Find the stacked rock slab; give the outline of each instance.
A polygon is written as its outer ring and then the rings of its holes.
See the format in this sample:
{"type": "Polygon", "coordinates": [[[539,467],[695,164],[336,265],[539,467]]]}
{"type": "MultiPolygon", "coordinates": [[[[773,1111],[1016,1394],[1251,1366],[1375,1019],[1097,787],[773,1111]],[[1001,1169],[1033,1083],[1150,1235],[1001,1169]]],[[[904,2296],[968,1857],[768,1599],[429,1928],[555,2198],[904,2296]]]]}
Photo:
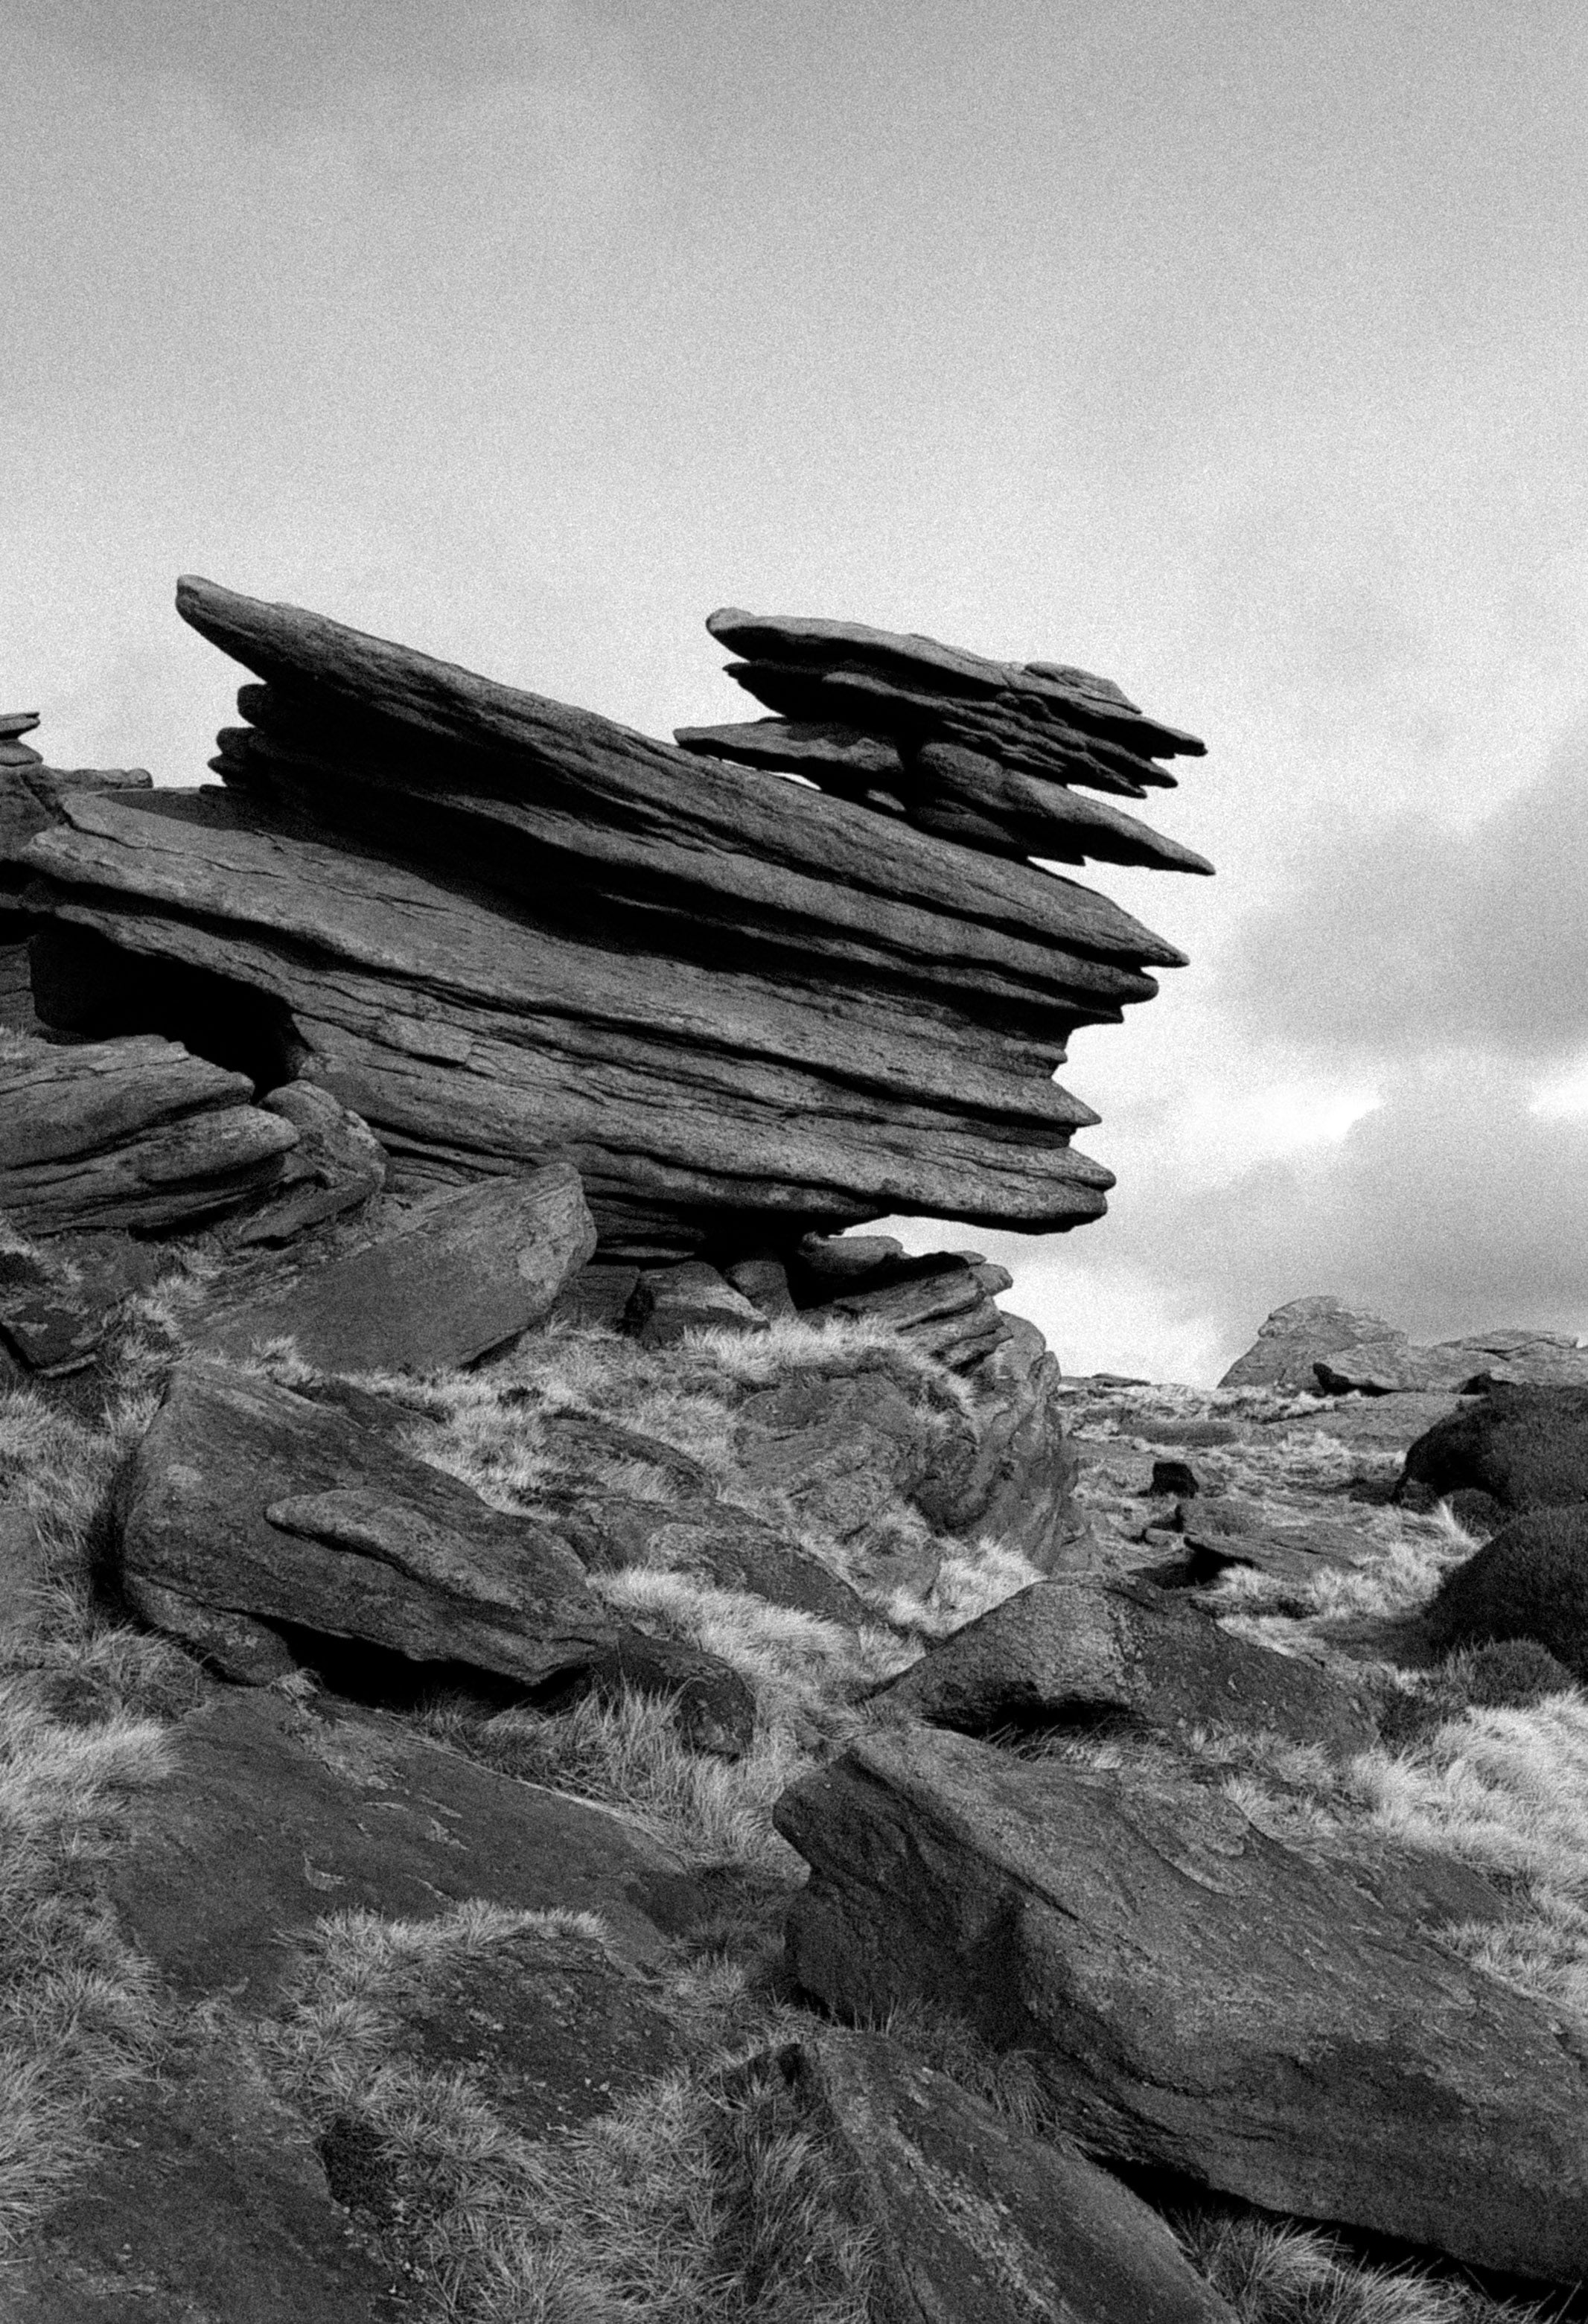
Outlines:
{"type": "Polygon", "coordinates": [[[0,713],[0,1028],[32,1029],[35,1024],[28,958],[28,941],[35,925],[23,904],[28,876],[21,859],[29,842],[60,818],[59,799],[64,788],[86,788],[97,790],[151,788],[151,778],[145,770],[75,771],[47,767],[38,751],[20,738],[38,725],[37,713],[0,713]]]}
{"type": "MultiPolygon", "coordinates": [[[[31,908],[47,917],[51,1021],[78,1032],[134,1031],[143,982],[187,974],[247,991],[276,1025],[273,1074],[319,1082],[367,1122],[388,1153],[398,1194],[532,1166],[562,1152],[580,1169],[608,1258],[727,1257],[894,1212],[939,1215],[1030,1231],[1066,1229],[1101,1213],[1111,1175],[1069,1144],[1095,1115],[1052,1080],[1075,1025],[1109,1020],[1157,989],[1149,971],[1183,957],[1099,894],[1017,859],[1009,837],[936,829],[918,802],[885,819],[864,802],[651,741],[587,712],[508,688],[314,615],[187,580],[177,600],[186,619],[260,678],[238,696],[245,724],[219,736],[220,788],[142,799],[73,795],[27,848],[31,908]]],[[[1034,668],[989,686],[963,675],[1003,668],[932,650],[957,671],[933,734],[1036,781],[1077,854],[1121,860],[1121,833],[1072,792],[1084,780],[1127,791],[1165,778],[1157,758],[1196,746],[1143,718],[1102,682],[1034,668]]],[[[1185,855],[1146,834],[1125,860],[1168,862],[1185,855]]]]}

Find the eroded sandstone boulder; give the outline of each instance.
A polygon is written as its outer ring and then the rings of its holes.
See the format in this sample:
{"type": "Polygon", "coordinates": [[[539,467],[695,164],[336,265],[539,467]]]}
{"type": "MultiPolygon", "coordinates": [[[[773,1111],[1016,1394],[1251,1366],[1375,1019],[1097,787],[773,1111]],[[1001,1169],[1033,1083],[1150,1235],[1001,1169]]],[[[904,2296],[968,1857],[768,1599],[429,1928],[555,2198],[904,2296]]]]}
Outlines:
{"type": "Polygon", "coordinates": [[[1440,1940],[1452,1924],[1500,1917],[1500,1901],[1477,1875],[1436,1858],[1405,1856],[1361,1834],[1325,1862],[1269,1838],[1226,1796],[1196,1785],[1011,1757],[984,1743],[919,1726],[868,1738],[782,1798],[776,1821],[813,1868],[789,1920],[789,1966],[801,1984],[838,2013],[876,2021],[906,1998],[965,2016],[994,2047],[1027,2050],[1054,2106],[1092,2154],[1168,2169],[1272,2211],[1389,2235],[1484,2265],[1574,2282],[1588,2265],[1588,2064],[1580,2043],[1549,2012],[1486,1977],[1440,1940]]]}
{"type": "Polygon", "coordinates": [[[209,1354],[241,1357],[273,1341],[291,1341],[301,1360],[325,1371],[434,1370],[466,1364],[513,1338],[545,1315],[595,1248],[596,1236],[577,1174],[565,1162],[554,1162],[524,1176],[492,1178],[463,1190],[437,1194],[364,1230],[352,1246],[301,1254],[291,1264],[272,1265],[241,1288],[223,1286],[224,1305],[197,1332],[195,1343],[209,1354]]]}
{"type": "Polygon", "coordinates": [[[179,1365],[122,1489],[119,1514],[119,1582],[129,1604],[158,1627],[188,1639],[230,1677],[266,1683],[293,1665],[281,1626],[383,1646],[418,1663],[459,1662],[531,1686],[585,1669],[615,1640],[615,1625],[588,1591],[580,1560],[549,1525],[494,1510],[463,1483],[405,1452],[389,1430],[366,1425],[343,1404],[313,1401],[260,1376],[196,1358],[179,1365]]]}
{"type": "Polygon", "coordinates": [[[930,1649],[924,1658],[881,1690],[877,1701],[905,1710],[930,1724],[983,1737],[1011,1728],[1085,1727],[1113,1718],[1168,1730],[1230,1726],[1265,1730],[1347,1756],[1368,1747],[1376,1729],[1370,1698],[1303,1657],[1282,1655],[1227,1631],[1205,1609],[1183,1595],[1133,1578],[1105,1582],[1089,1578],[1048,1582],[1017,1593],[930,1649]]]}

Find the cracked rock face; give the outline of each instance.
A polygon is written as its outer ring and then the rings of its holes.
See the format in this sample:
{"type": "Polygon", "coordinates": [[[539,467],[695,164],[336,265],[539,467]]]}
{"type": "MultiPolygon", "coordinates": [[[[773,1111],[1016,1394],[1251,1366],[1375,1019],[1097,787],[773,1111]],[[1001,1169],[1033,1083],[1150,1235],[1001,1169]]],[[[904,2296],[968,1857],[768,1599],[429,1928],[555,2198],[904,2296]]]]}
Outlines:
{"type": "Polygon", "coordinates": [[[178,593],[182,614],[257,678],[239,694],[245,724],[219,736],[219,788],[166,794],[58,784],[14,849],[35,936],[34,1001],[49,1024],[89,1036],[163,1029],[186,1041],[187,994],[205,990],[211,1018],[255,1019],[272,1078],[313,1083],[369,1126],[399,1195],[565,1156],[581,1172],[606,1257],[658,1259],[747,1250],[899,1211],[1048,1231],[1099,1216],[1111,1175],[1069,1142],[1095,1115],[1052,1079],[1075,1025],[1114,1020],[1182,956],[1097,892],[1025,859],[1121,861],[1202,871],[1202,860],[1085,792],[1140,797],[1193,742],[1144,717],[1107,683],[1045,665],[1010,666],[844,625],[713,618],[762,688],[821,692],[830,753],[797,784],[741,747],[681,749],[303,613],[189,580],[178,593]],[[896,785],[896,812],[854,790],[854,762],[896,785]]]}
{"type": "Polygon", "coordinates": [[[1392,2235],[1480,2264],[1574,2280],[1588,2266],[1588,2061],[1548,2012],[1471,1968],[1440,1936],[1452,1924],[1501,1917],[1500,1900],[1476,1873],[1357,1839],[1335,1861],[1301,1854],[1260,1831],[1231,1800],[1196,1784],[1019,1758],[984,1743],[919,1727],[866,1739],[783,1796],[776,1821],[812,1868],[789,1920],[789,1963],[799,1983],[843,2016],[876,2022],[909,1998],[966,2017],[994,2047],[1026,2050],[1062,2117],[1092,2154],[1169,2169],[1273,2211],[1392,2235]]]}

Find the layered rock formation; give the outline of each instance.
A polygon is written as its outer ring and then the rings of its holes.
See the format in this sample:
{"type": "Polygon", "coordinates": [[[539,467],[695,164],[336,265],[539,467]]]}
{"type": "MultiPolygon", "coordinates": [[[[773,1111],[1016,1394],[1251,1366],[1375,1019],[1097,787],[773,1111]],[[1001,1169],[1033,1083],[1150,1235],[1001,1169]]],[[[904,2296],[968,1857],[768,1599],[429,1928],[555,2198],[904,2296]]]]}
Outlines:
{"type": "Polygon", "coordinates": [[[1159,760],[1202,746],[1145,718],[1106,682],[1043,664],[1018,669],[846,625],[713,617],[762,696],[843,724],[848,738],[792,784],[767,769],[656,742],[591,714],[505,687],[311,614],[187,580],[178,592],[183,616],[260,678],[238,696],[246,724],[219,736],[220,789],[135,798],[62,782],[21,851],[45,933],[33,943],[34,1003],[51,1026],[89,1036],[159,1032],[271,1089],[297,1077],[319,1084],[368,1123],[386,1150],[398,1194],[566,1155],[580,1168],[607,1255],[740,1254],[892,1211],[1063,1230],[1102,1213],[1109,1173],[1072,1148],[1071,1132],[1097,1118],[1051,1078],[1075,1025],[1115,1019],[1182,956],[1105,899],[1021,857],[1208,867],[1080,788],[1131,796],[1171,780],[1159,760]],[[893,813],[853,780],[844,753],[884,757],[893,813]]]}

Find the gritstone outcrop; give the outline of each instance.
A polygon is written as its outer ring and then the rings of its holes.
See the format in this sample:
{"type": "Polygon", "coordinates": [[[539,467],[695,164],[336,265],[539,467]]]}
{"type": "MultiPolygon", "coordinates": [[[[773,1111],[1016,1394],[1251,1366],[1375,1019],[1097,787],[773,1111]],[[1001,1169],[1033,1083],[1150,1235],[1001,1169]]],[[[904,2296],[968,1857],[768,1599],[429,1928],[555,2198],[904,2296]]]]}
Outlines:
{"type": "Polygon", "coordinates": [[[47,1023],[81,1035],[161,1032],[269,1088],[298,1077],[321,1084],[375,1131],[399,1194],[567,1156],[581,1172],[606,1253],[642,1259],[735,1253],[897,1211],[1048,1231],[1098,1216],[1112,1176],[1069,1143],[1096,1116],[1052,1079],[1076,1025],[1114,1020],[1182,956],[1103,897],[1025,858],[1209,868],[1083,788],[1130,797],[1173,782],[1160,761],[1202,746],[1146,718],[1108,683],[1045,663],[1016,667],[851,625],[716,614],[712,632],[749,658],[734,675],[798,719],[688,734],[684,750],[302,612],[184,580],[177,602],[188,622],[255,675],[214,760],[223,787],[141,795],[53,786],[50,823],[22,849],[34,922],[32,996],[47,1023]]]}

